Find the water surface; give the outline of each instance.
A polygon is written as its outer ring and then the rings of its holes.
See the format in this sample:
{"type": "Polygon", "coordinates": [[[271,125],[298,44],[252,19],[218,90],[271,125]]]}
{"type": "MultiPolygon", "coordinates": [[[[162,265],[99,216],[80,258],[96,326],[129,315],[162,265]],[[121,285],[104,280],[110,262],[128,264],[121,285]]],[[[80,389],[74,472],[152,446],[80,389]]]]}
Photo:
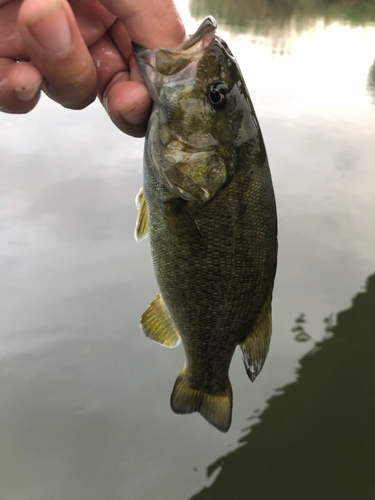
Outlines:
{"type": "MultiPolygon", "coordinates": [[[[139,318],[157,291],[146,240],[137,245],[133,238],[136,211],[134,199],[142,182],[142,141],[127,137],[116,130],[97,102],[80,112],[61,109],[59,106],[44,98],[36,110],[25,116],[0,115],[0,497],[4,500],[246,499],[243,489],[236,493],[236,484],[243,484],[252,465],[262,478],[271,481],[281,460],[289,474],[285,485],[299,475],[313,484],[319,471],[311,467],[294,470],[296,462],[325,453],[327,443],[333,443],[330,449],[335,458],[354,456],[364,463],[360,498],[374,498],[375,487],[365,469],[375,459],[355,423],[365,429],[369,408],[374,409],[374,376],[363,358],[363,370],[358,348],[372,352],[371,333],[375,330],[374,318],[368,307],[359,307],[354,320],[335,314],[351,307],[351,298],[363,289],[368,276],[374,274],[375,234],[375,26],[344,17],[325,18],[324,13],[306,14],[302,23],[294,13],[283,18],[255,19],[238,27],[230,18],[221,20],[220,35],[227,40],[239,62],[253,100],[268,150],[278,204],[280,255],[274,296],[274,333],[268,362],[253,385],[246,376],[239,353],[235,353],[230,374],[234,391],[233,425],[225,436],[210,426],[199,415],[176,417],[169,408],[169,396],[185,356],[181,347],[170,351],[143,337],[138,326],[139,318]],[[319,393],[325,387],[327,397],[335,391],[341,399],[327,426],[319,393]],[[337,436],[332,436],[333,420],[346,408],[353,418],[343,422],[349,437],[341,446],[337,436]],[[297,384],[298,360],[318,343],[321,352],[303,359],[314,365],[309,373],[301,371],[297,384]],[[354,362],[340,346],[356,343],[356,335],[362,332],[354,362]],[[304,436],[297,451],[290,449],[291,422],[297,436],[304,436]],[[275,390],[294,383],[275,403],[275,390]],[[316,375],[324,352],[328,352],[321,378],[316,375]],[[296,341],[299,325],[306,334],[303,342],[296,341]],[[268,473],[266,458],[278,450],[268,473]],[[326,327],[337,324],[327,339],[326,327]],[[262,422],[250,433],[249,424],[262,422]],[[303,372],[309,383],[302,384],[303,372]]],[[[200,20],[190,17],[187,1],[178,2],[189,32],[193,33],[200,20]]],[[[297,487],[287,498],[314,498],[297,487]]],[[[343,489],[355,487],[355,479],[342,476],[343,489]]],[[[332,460],[332,475],[338,478],[340,461],[332,460]]],[[[320,492],[318,497],[331,500],[334,496],[320,492]]],[[[261,498],[275,498],[272,491],[261,498]]]]}

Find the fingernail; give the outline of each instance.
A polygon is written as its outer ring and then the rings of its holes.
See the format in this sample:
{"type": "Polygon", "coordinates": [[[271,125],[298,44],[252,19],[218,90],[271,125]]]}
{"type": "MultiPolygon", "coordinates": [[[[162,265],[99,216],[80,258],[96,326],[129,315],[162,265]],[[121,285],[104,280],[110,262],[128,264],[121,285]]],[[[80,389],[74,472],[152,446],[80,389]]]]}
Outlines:
{"type": "Polygon", "coordinates": [[[27,24],[28,29],[44,50],[52,55],[62,55],[68,52],[71,46],[72,37],[69,25],[62,2],[55,2],[49,6],[49,7],[33,16],[27,24]]]}
{"type": "Polygon", "coordinates": [[[35,97],[37,93],[40,89],[40,86],[42,82],[42,79],[34,84],[28,86],[15,88],[15,92],[19,100],[23,101],[24,102],[29,102],[35,97]]]}

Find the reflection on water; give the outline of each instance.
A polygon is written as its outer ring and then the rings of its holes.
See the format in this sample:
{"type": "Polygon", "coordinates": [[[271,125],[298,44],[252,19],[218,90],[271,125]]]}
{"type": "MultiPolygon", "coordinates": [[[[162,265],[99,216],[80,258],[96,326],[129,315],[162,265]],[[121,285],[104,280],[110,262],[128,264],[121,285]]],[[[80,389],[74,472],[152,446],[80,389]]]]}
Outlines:
{"type": "Polygon", "coordinates": [[[372,96],[372,102],[374,106],[375,104],[375,59],[369,70],[367,81],[367,89],[368,93],[372,96]]]}
{"type": "Polygon", "coordinates": [[[306,320],[305,315],[303,312],[295,321],[296,325],[292,328],[292,332],[294,335],[294,339],[299,342],[306,342],[310,340],[311,340],[311,336],[306,332],[305,326],[306,320]]]}
{"type": "Polygon", "coordinates": [[[219,469],[218,475],[212,485],[191,498],[195,500],[230,500],[258,498],[264,500],[286,500],[295,499],[312,500],[353,499],[370,500],[375,498],[375,477],[374,473],[375,455],[375,375],[374,364],[375,342],[375,274],[368,278],[365,291],[354,297],[351,308],[338,314],[336,325],[330,327],[331,335],[316,344],[312,350],[301,359],[297,381],[278,390],[279,394],[268,400],[269,407],[260,415],[256,415],[259,421],[248,428],[248,432],[239,440],[241,447],[216,461],[206,469],[209,477],[219,469]]]}
{"type": "Polygon", "coordinates": [[[307,25],[314,18],[324,18],[328,23],[337,19],[354,23],[367,23],[375,21],[375,6],[373,2],[358,0],[190,0],[192,16],[200,18],[210,14],[229,25],[241,28],[256,24],[257,28],[264,29],[272,23],[287,26],[292,17],[298,21],[296,26],[300,28],[307,25]]]}
{"type": "Polygon", "coordinates": [[[274,52],[281,54],[290,52],[296,39],[304,32],[307,36],[312,36],[318,30],[338,22],[347,24],[353,27],[367,23],[375,23],[375,3],[361,0],[190,0],[191,13],[197,20],[205,16],[211,14],[217,19],[220,27],[225,26],[227,30],[234,34],[249,32],[257,37],[256,42],[271,45],[274,52]]]}

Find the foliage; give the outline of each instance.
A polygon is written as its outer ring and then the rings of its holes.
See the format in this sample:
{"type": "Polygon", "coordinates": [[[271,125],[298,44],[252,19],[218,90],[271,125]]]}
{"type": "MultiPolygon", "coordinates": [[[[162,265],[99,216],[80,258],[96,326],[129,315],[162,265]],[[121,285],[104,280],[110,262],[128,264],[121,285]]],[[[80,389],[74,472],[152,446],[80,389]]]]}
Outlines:
{"type": "Polygon", "coordinates": [[[368,0],[191,0],[190,6],[192,15],[198,18],[211,14],[219,21],[228,25],[243,28],[262,20],[263,25],[267,21],[280,24],[287,22],[293,17],[303,23],[315,18],[323,18],[328,22],[342,20],[357,24],[362,24],[375,21],[375,2],[368,0]]]}

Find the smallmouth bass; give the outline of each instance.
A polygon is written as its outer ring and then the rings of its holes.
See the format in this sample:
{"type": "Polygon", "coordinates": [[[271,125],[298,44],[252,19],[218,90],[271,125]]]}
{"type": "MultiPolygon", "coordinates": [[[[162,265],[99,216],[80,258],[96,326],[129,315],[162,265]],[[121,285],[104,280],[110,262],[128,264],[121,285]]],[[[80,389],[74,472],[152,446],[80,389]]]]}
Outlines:
{"type": "Polygon", "coordinates": [[[144,159],[144,185],[137,196],[138,216],[135,235],[138,242],[149,234],[152,261],[160,291],[141,318],[141,330],[151,339],[169,347],[175,347],[182,340],[187,362],[177,378],[171,397],[171,409],[178,414],[198,412],[215,427],[225,433],[230,427],[232,411],[232,392],[228,371],[235,348],[239,344],[247,374],[253,382],[262,368],[268,352],[271,335],[271,303],[277,256],[277,223],[275,201],[266,152],[258,121],[239,67],[226,43],[215,34],[216,22],[210,15],[202,23],[194,35],[177,47],[149,50],[133,44],[134,55],[154,104],[146,135],[144,159]]]}

